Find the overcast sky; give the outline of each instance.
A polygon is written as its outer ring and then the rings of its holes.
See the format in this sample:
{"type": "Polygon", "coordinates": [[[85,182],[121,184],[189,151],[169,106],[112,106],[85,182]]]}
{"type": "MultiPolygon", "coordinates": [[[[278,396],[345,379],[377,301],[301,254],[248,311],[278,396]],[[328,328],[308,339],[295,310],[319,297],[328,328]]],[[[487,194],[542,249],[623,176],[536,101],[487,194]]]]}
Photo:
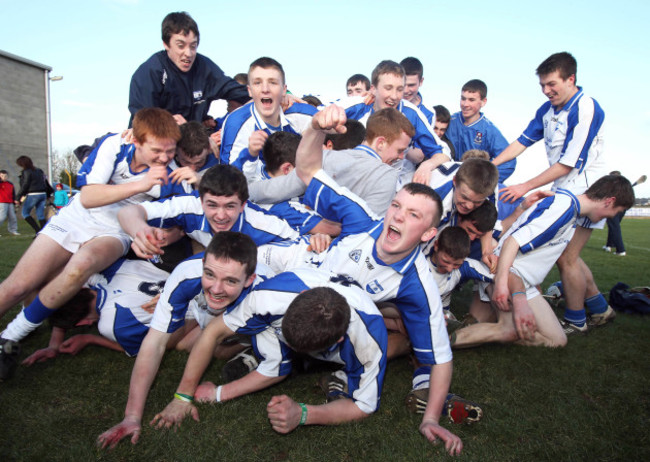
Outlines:
{"type": "MultiPolygon", "coordinates": [[[[355,72],[369,75],[375,65],[384,58],[399,61],[407,56],[417,56],[424,64],[423,100],[429,107],[440,103],[457,112],[461,85],[469,79],[480,78],[488,84],[488,103],[484,111],[510,141],[516,139],[545,99],[541,92],[534,71],[538,64],[553,52],[570,51],[578,60],[577,80],[587,94],[596,98],[606,113],[605,128],[608,169],[618,169],[632,181],[650,170],[647,136],[650,132],[650,96],[646,87],[650,69],[650,40],[647,35],[650,2],[646,1],[480,1],[468,0],[461,2],[421,1],[400,2],[366,1],[261,2],[203,1],[185,2],[137,0],[41,1],[23,2],[0,0],[3,22],[0,32],[0,49],[52,67],[52,75],[63,76],[63,80],[51,83],[53,147],[61,152],[89,142],[105,132],[122,130],[128,124],[128,91],[130,78],[136,67],[161,48],[160,24],[166,13],[186,9],[198,23],[201,34],[199,52],[213,59],[229,76],[246,71],[251,61],[263,55],[274,57],[284,65],[290,90],[297,95],[310,93],[322,96],[324,101],[343,97],[345,80],[355,72]]],[[[542,145],[527,150],[509,183],[523,181],[547,166],[542,145]]],[[[637,196],[650,196],[650,183],[637,189],[637,196]]],[[[217,105],[211,113],[218,116],[225,109],[217,105]]]]}

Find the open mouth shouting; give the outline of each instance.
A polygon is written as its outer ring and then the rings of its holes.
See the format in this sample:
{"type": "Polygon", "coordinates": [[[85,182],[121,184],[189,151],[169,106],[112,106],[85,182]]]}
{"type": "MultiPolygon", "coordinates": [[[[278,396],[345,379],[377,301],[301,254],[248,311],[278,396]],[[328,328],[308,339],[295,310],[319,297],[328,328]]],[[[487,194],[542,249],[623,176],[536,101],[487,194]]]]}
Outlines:
{"type": "Polygon", "coordinates": [[[389,225],[386,235],[386,239],[393,242],[398,241],[401,237],[401,231],[393,225],[389,225]]]}

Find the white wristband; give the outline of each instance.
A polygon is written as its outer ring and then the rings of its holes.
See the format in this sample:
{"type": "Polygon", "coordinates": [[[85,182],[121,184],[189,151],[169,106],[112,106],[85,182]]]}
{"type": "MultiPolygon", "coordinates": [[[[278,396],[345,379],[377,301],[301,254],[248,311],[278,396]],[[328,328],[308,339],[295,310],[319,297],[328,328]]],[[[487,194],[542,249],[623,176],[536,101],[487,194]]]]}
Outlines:
{"type": "Polygon", "coordinates": [[[217,386],[215,394],[215,401],[218,403],[222,402],[221,401],[222,385],[218,385],[220,386],[217,386]]]}

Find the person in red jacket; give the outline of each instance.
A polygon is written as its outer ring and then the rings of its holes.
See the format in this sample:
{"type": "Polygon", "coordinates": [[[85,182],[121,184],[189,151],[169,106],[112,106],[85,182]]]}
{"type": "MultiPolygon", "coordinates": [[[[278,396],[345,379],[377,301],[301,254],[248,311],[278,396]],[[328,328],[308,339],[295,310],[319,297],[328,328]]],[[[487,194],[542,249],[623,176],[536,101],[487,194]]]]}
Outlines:
{"type": "Polygon", "coordinates": [[[0,170],[0,226],[6,220],[8,220],[8,232],[12,235],[19,235],[17,228],[17,223],[14,206],[15,200],[15,192],[13,184],[8,181],[8,172],[5,170],[0,170]]]}

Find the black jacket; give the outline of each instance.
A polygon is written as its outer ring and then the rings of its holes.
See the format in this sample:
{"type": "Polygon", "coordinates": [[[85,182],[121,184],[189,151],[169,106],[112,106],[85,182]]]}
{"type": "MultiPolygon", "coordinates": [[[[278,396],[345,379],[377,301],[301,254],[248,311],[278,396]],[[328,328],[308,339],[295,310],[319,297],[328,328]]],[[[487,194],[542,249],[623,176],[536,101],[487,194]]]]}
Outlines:
{"type": "Polygon", "coordinates": [[[26,169],[22,171],[19,177],[20,183],[20,192],[16,195],[18,200],[29,193],[43,192],[47,192],[48,188],[48,183],[42,170],[38,168],[26,169]]]}
{"type": "Polygon", "coordinates": [[[234,100],[244,103],[250,99],[247,88],[224,74],[222,70],[212,61],[201,54],[197,54],[192,67],[187,73],[182,72],[167,56],[167,52],[163,50],[153,55],[135,71],[131,79],[129,99],[129,110],[131,114],[130,128],[134,114],[140,109],[148,107],[157,107],[169,111],[172,115],[180,114],[188,121],[196,121],[201,122],[208,112],[210,104],[213,100],[219,99],[234,100]]]}

